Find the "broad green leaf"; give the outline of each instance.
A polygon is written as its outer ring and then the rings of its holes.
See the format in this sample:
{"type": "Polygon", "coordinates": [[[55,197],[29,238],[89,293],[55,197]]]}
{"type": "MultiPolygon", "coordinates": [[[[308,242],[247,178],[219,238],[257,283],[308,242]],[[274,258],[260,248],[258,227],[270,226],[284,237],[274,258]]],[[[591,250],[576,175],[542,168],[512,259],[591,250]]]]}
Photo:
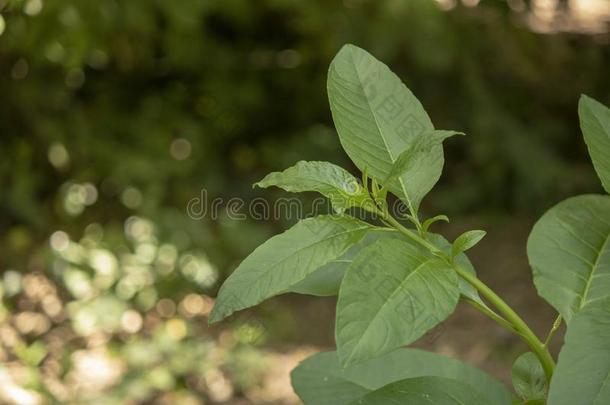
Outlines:
{"type": "Polygon", "coordinates": [[[544,399],[548,388],[547,384],[547,380],[542,366],[535,354],[531,352],[527,352],[518,357],[513,365],[512,372],[512,380],[516,393],[524,400],[535,400],[544,399]]]}
{"type": "Polygon", "coordinates": [[[610,194],[610,109],[593,99],[584,95],[580,97],[579,108],[580,125],[595,169],[602,183],[605,190],[610,194]]]}
{"type": "Polygon", "coordinates": [[[466,251],[470,249],[480,242],[486,234],[486,232],[481,230],[472,230],[466,232],[461,235],[454,241],[452,245],[451,256],[454,257],[461,253],[466,251]]]}
{"type": "Polygon", "coordinates": [[[276,186],[290,192],[300,192],[313,191],[318,192],[330,199],[334,209],[338,212],[343,212],[346,208],[355,207],[370,209],[374,205],[366,190],[357,179],[344,169],[329,162],[311,162],[301,161],[282,172],[274,172],[269,174],[263,179],[253,185],[263,188],[276,186]]]}
{"type": "Polygon", "coordinates": [[[290,289],[291,292],[320,296],[333,296],[338,295],[341,282],[342,282],[345,272],[359,252],[364,248],[381,239],[405,239],[399,232],[386,228],[374,228],[367,232],[365,236],[357,243],[352,246],[341,256],[337,259],[328,263],[309,275],[290,289]]]}
{"type": "Polygon", "coordinates": [[[564,345],[560,353],[558,362],[550,386],[548,404],[553,405],[572,405],[576,404],[599,405],[610,404],[610,298],[588,303],[580,312],[575,314],[568,328],[564,345]]]}
{"type": "Polygon", "coordinates": [[[444,140],[455,135],[463,135],[463,133],[453,131],[437,130],[433,130],[422,135],[412,144],[405,150],[399,154],[395,162],[394,162],[386,179],[384,179],[384,184],[395,182],[401,175],[410,175],[417,169],[417,165],[424,161],[434,148],[440,146],[444,140]]]}
{"type": "Polygon", "coordinates": [[[396,348],[413,342],[450,315],[454,310],[459,298],[458,277],[451,267],[428,252],[408,242],[399,240],[381,240],[362,250],[348,269],[340,289],[337,306],[336,335],[339,356],[343,364],[347,366],[388,352],[396,348]]]}
{"type": "Polygon", "coordinates": [[[547,211],[535,225],[529,237],[527,248],[530,265],[533,269],[534,281],[540,296],[546,299],[562,315],[568,324],[573,316],[587,304],[610,296],[610,196],[592,195],[582,195],[565,200],[547,211]]]}
{"type": "Polygon", "coordinates": [[[353,244],[358,242],[372,226],[364,222],[350,217],[328,215],[302,220],[285,232],[273,237],[261,245],[241,263],[221,287],[214,307],[209,319],[210,322],[216,322],[239,310],[253,306],[270,297],[286,291],[317,269],[344,254],[353,244]]]}
{"type": "Polygon", "coordinates": [[[364,396],[364,397],[351,403],[350,405],[390,405],[413,404],[450,405],[489,405],[489,402],[470,386],[460,381],[442,377],[429,377],[420,377],[404,380],[390,384],[364,396]]]}
{"type": "Polygon", "coordinates": [[[431,218],[426,219],[422,224],[422,231],[427,233],[430,227],[430,226],[436,222],[441,221],[450,222],[448,217],[445,215],[438,215],[431,218]]]}
{"type": "Polygon", "coordinates": [[[511,395],[504,385],[486,373],[472,366],[438,354],[410,348],[402,348],[383,355],[345,368],[341,366],[336,352],[319,353],[303,361],[291,374],[293,388],[306,405],[345,405],[363,396],[388,384],[405,379],[426,376],[436,376],[454,379],[470,385],[472,389],[485,398],[487,404],[508,405],[511,401],[511,395]]]}
{"type": "MultiPolygon", "coordinates": [[[[345,45],[331,63],[328,76],[328,93],[333,119],[343,147],[352,160],[361,171],[367,170],[370,176],[380,181],[386,179],[399,155],[413,145],[420,138],[434,129],[433,125],[421,104],[394,73],[384,64],[362,49],[352,45],[345,45]]],[[[402,175],[398,180],[388,185],[389,189],[408,205],[412,213],[416,213],[421,201],[439,179],[444,161],[442,146],[438,145],[431,150],[424,159],[420,159],[407,174],[402,175]]]]}

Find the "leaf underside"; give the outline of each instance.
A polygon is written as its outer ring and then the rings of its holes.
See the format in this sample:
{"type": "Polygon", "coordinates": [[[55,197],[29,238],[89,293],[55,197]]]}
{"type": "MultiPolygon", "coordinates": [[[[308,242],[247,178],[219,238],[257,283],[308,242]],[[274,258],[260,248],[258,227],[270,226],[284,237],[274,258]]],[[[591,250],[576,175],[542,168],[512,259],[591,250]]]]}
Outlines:
{"type": "Polygon", "coordinates": [[[344,254],[351,246],[359,241],[373,226],[362,221],[346,216],[325,215],[303,220],[285,232],[273,237],[261,245],[239,265],[222,286],[218,294],[215,305],[209,318],[209,322],[216,322],[239,310],[253,306],[272,296],[285,292],[302,280],[309,274],[344,254]]]}
{"type": "Polygon", "coordinates": [[[404,239],[405,237],[398,232],[385,228],[375,228],[368,231],[362,239],[351,247],[341,256],[337,259],[330,262],[309,275],[303,280],[289,289],[292,292],[317,296],[334,296],[338,295],[341,283],[344,277],[345,272],[350,265],[361,250],[379,240],[386,239],[404,239]]]}
{"type": "Polygon", "coordinates": [[[568,328],[564,345],[560,353],[558,363],[550,386],[548,403],[554,405],[571,405],[576,404],[605,405],[610,403],[610,299],[606,298],[586,305],[579,313],[575,314],[568,328]]]}
{"type": "Polygon", "coordinates": [[[610,109],[593,99],[583,95],[580,100],[579,105],[579,113],[581,129],[596,171],[606,192],[610,193],[610,109]]]}
{"type": "Polygon", "coordinates": [[[336,335],[339,357],[344,365],[352,364],[381,355],[403,345],[410,344],[449,316],[454,310],[459,298],[458,278],[455,272],[445,263],[424,250],[410,243],[399,240],[382,240],[362,250],[349,268],[341,285],[337,307],[336,335]]]}
{"type": "MultiPolygon", "coordinates": [[[[343,147],[356,166],[362,171],[367,170],[368,174],[379,181],[386,179],[399,155],[415,143],[423,134],[434,130],[434,126],[420,103],[395,74],[384,64],[365,51],[352,45],[345,45],[330,64],[328,79],[328,95],[333,119],[343,147]]],[[[431,149],[427,155],[415,161],[411,171],[388,185],[389,189],[401,199],[413,212],[417,212],[421,200],[432,188],[439,178],[442,170],[443,162],[442,145],[431,149]]]]}
{"type": "Polygon", "coordinates": [[[535,225],[528,240],[527,250],[529,259],[534,275],[534,282],[539,294],[549,302],[564,318],[568,324],[573,315],[588,304],[610,296],[610,196],[592,195],[582,195],[565,200],[549,210],[535,225]]]}

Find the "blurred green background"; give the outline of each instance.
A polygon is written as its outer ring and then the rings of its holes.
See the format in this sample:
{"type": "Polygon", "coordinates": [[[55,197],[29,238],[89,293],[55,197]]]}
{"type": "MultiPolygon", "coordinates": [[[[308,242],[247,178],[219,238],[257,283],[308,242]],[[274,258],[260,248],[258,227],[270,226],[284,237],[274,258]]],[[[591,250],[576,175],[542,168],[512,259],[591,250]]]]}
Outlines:
{"type": "MultiPolygon", "coordinates": [[[[236,220],[220,209],[220,216],[189,217],[186,207],[193,198],[223,199],[222,208],[234,197],[275,199],[286,195],[276,190],[251,190],[251,185],[269,171],[282,169],[300,160],[328,160],[353,170],[335,134],[325,94],[326,71],[334,54],[347,42],[361,46],[389,65],[420,99],[438,128],[464,131],[469,136],[448,142],[444,177],[423,205],[424,214],[448,213],[453,223],[442,229],[448,237],[474,225],[490,231],[488,239],[472,254],[482,276],[509,298],[541,332],[551,325],[552,312],[535,298],[524,253],[525,238],[534,219],[554,203],[569,195],[601,191],[580,135],[576,110],[580,92],[610,105],[610,2],[603,0],[479,0],[360,0],[160,1],[0,0],[0,399],[0,403],[29,404],[61,403],[294,404],[287,372],[307,353],[333,346],[333,300],[298,296],[280,297],[210,329],[206,317],[219,284],[254,247],[295,220],[236,220]]],[[[509,360],[524,347],[474,312],[464,309],[423,340],[422,346],[470,361],[505,379],[509,360]]]]}

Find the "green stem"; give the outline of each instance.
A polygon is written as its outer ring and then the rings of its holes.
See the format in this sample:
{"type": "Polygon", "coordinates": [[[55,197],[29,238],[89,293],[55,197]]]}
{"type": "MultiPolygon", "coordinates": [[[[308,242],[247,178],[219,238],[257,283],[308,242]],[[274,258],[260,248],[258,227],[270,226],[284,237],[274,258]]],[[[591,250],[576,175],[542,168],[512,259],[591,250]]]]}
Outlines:
{"type": "Polygon", "coordinates": [[[385,222],[386,222],[395,228],[404,235],[423,246],[435,254],[442,254],[446,256],[440,249],[433,244],[420,237],[417,233],[413,232],[401,224],[394,218],[388,214],[382,212],[380,214],[385,222]]]}
{"type": "MultiPolygon", "coordinates": [[[[534,333],[518,314],[490,288],[475,276],[465,271],[458,266],[454,266],[450,258],[436,246],[422,238],[416,233],[405,227],[390,215],[386,212],[381,212],[384,221],[391,225],[404,235],[428,249],[434,254],[442,258],[452,265],[457,274],[478,290],[480,294],[492,304],[500,314],[499,315],[488,309],[482,311],[487,315],[499,323],[503,326],[508,327],[507,323],[511,325],[511,329],[520,336],[538,358],[543,368],[548,381],[550,382],[554,369],[555,365],[554,361],[547,348],[534,333]]],[[[478,309],[482,308],[479,304],[478,309]]]]}
{"type": "Polygon", "coordinates": [[[545,346],[516,312],[490,288],[475,276],[463,270],[458,267],[454,267],[457,273],[470,284],[476,288],[482,295],[486,299],[493,305],[508,322],[510,322],[516,331],[522,338],[532,351],[538,358],[543,368],[548,381],[550,382],[554,369],[555,365],[554,361],[548,350],[545,346]]]}
{"type": "Polygon", "coordinates": [[[556,331],[560,328],[562,321],[562,315],[558,315],[553,324],[551,329],[548,334],[544,342],[544,347],[548,347],[549,344],[556,331]]]}
{"type": "Polygon", "coordinates": [[[513,333],[518,333],[511,323],[502,317],[485,305],[481,303],[466,297],[463,298],[463,299],[477,309],[502,326],[509,331],[513,333]]]}

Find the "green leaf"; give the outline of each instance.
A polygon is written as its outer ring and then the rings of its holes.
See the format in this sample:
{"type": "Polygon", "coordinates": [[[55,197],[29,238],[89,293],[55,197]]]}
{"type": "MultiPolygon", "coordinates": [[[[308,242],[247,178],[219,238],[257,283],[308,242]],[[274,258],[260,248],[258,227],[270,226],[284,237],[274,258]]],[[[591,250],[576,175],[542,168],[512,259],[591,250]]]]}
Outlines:
{"type": "Polygon", "coordinates": [[[339,257],[349,249],[353,244],[358,242],[372,226],[354,218],[343,216],[319,216],[300,221],[290,229],[283,233],[273,237],[261,245],[250,255],[246,258],[224,283],[219,292],[216,302],[209,319],[211,323],[221,320],[236,311],[253,306],[270,297],[286,291],[322,266],[339,257]]]}
{"type": "Polygon", "coordinates": [[[350,405],[388,405],[411,404],[456,405],[489,405],[485,398],[472,389],[472,387],[459,381],[442,377],[420,377],[404,380],[390,384],[380,389],[366,395],[362,398],[351,403],[350,405]]]}
{"type": "MultiPolygon", "coordinates": [[[[487,306],[480,297],[477,290],[472,285],[462,278],[458,276],[460,294],[465,297],[474,301],[475,301],[481,305],[487,306]]],[[[438,234],[428,233],[426,236],[431,242],[446,254],[451,254],[452,245],[443,236],[438,234]]],[[[458,266],[463,270],[475,276],[476,276],[476,272],[472,264],[469,259],[463,252],[454,257],[453,264],[454,266],[458,266]]]]}
{"type": "Polygon", "coordinates": [[[592,195],[582,195],[565,200],[547,211],[535,225],[529,237],[527,247],[529,261],[533,270],[534,282],[540,296],[544,298],[561,314],[568,324],[574,314],[580,310],[587,304],[610,296],[610,196],[592,195]]]}
{"type": "Polygon", "coordinates": [[[527,352],[518,357],[513,365],[512,372],[512,380],[516,393],[524,400],[535,400],[544,399],[548,388],[547,384],[547,380],[542,366],[535,354],[531,352],[527,352]]]}
{"type": "Polygon", "coordinates": [[[550,385],[548,404],[556,405],[572,405],[576,404],[599,405],[610,404],[610,299],[606,298],[587,304],[579,313],[575,314],[568,328],[564,345],[560,353],[558,363],[550,385]]]}
{"type": "Polygon", "coordinates": [[[454,310],[459,298],[458,279],[456,273],[445,263],[419,247],[405,241],[397,240],[381,240],[362,250],[349,268],[341,285],[337,306],[336,337],[339,355],[343,364],[347,366],[388,352],[403,345],[410,344],[450,315],[454,310]]]}
{"type": "MultiPolygon", "coordinates": [[[[328,93],[333,119],[343,147],[352,160],[361,171],[367,170],[370,176],[380,181],[386,179],[399,155],[413,145],[425,134],[435,130],[433,125],[421,104],[400,80],[390,69],[367,52],[352,45],[345,45],[331,63],[328,76],[328,93]]],[[[442,146],[438,145],[427,154],[424,161],[415,165],[417,169],[386,186],[406,204],[412,213],[416,213],[421,201],[439,179],[444,161],[442,146]]]]}
{"type": "Polygon", "coordinates": [[[263,179],[253,185],[263,188],[276,186],[290,192],[300,192],[313,191],[318,192],[330,199],[334,209],[338,212],[342,212],[346,209],[354,206],[370,210],[374,205],[368,194],[367,190],[361,185],[357,179],[344,169],[329,162],[311,162],[301,161],[282,172],[274,172],[269,174],[263,179]]]}
{"type": "Polygon", "coordinates": [[[579,113],[581,129],[596,171],[601,181],[606,192],[610,193],[610,109],[595,100],[584,95],[582,95],[579,102],[579,113]]]}
{"type": "Polygon", "coordinates": [[[504,385],[486,373],[472,366],[438,354],[410,348],[396,350],[390,353],[345,368],[341,366],[336,352],[319,353],[303,361],[291,374],[293,388],[306,405],[344,405],[362,397],[366,394],[394,382],[409,378],[428,376],[437,376],[455,379],[471,386],[471,389],[485,398],[487,404],[508,405],[511,401],[511,395],[504,385]]]}
{"type": "Polygon", "coordinates": [[[400,177],[404,175],[410,177],[415,174],[427,164],[426,158],[434,148],[440,146],[444,140],[455,135],[464,135],[463,133],[454,131],[437,130],[433,130],[422,135],[404,151],[399,154],[396,160],[393,164],[387,177],[384,181],[384,184],[389,184],[396,181],[400,177]]]}
{"type": "Polygon", "coordinates": [[[466,232],[461,235],[453,242],[452,247],[451,255],[454,257],[461,253],[466,251],[470,249],[480,242],[486,234],[486,232],[481,230],[472,230],[466,232]]]}
{"type": "Polygon", "coordinates": [[[422,224],[422,230],[424,233],[428,231],[431,225],[439,221],[444,221],[448,223],[450,222],[448,217],[445,215],[438,215],[431,218],[426,219],[422,224]]]}
{"type": "Polygon", "coordinates": [[[332,261],[310,274],[303,280],[292,287],[289,291],[297,293],[319,296],[334,296],[338,295],[341,282],[342,282],[345,272],[359,252],[364,248],[381,239],[404,239],[404,236],[398,232],[387,228],[373,228],[367,232],[365,236],[345,253],[337,259],[332,261]]]}

